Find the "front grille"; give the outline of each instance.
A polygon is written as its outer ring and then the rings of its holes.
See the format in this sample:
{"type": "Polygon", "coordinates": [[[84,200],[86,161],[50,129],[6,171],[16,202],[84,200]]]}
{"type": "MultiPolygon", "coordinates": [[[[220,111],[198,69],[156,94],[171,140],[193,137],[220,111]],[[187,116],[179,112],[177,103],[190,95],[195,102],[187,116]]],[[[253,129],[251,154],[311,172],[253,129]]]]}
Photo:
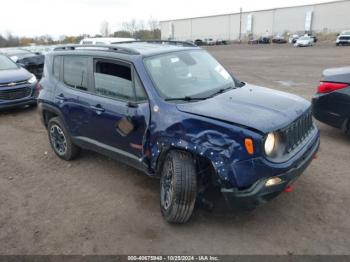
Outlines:
{"type": "Polygon", "coordinates": [[[14,100],[21,99],[27,97],[31,95],[31,88],[29,87],[23,87],[25,88],[20,88],[5,90],[0,90],[0,100],[14,100]]]}
{"type": "Polygon", "coordinates": [[[310,109],[300,117],[286,128],[282,130],[281,131],[282,136],[284,141],[286,145],[286,153],[290,153],[291,152],[299,145],[303,142],[313,129],[314,128],[313,124],[312,115],[311,109],[310,109]]]}
{"type": "Polygon", "coordinates": [[[16,86],[19,85],[26,84],[27,82],[27,80],[23,80],[25,81],[16,81],[12,82],[0,83],[0,87],[16,86]]]}
{"type": "Polygon", "coordinates": [[[340,40],[350,40],[350,36],[343,36],[338,39],[340,40]]]}

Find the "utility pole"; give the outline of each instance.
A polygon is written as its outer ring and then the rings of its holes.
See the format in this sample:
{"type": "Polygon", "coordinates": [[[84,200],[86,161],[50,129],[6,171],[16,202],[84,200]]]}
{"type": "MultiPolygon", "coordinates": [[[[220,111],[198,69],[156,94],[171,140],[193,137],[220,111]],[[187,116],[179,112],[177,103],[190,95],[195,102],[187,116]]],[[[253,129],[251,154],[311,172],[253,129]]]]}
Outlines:
{"type": "Polygon", "coordinates": [[[241,40],[242,28],[242,6],[240,9],[240,20],[239,35],[239,41],[241,44],[241,40]]]}

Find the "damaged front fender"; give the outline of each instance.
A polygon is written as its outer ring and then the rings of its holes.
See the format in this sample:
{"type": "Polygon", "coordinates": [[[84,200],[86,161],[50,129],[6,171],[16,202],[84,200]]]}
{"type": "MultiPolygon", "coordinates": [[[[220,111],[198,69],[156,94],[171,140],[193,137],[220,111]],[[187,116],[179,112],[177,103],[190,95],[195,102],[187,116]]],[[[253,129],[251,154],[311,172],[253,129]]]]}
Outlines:
{"type": "MultiPolygon", "coordinates": [[[[174,149],[186,151],[197,157],[202,157],[210,161],[219,181],[216,181],[222,185],[235,186],[236,184],[233,166],[235,162],[253,157],[247,153],[243,144],[244,139],[248,137],[252,138],[256,141],[260,141],[260,135],[252,131],[223,122],[197,116],[182,114],[182,118],[172,119],[168,127],[161,127],[154,125],[151,130],[150,151],[151,155],[150,160],[150,168],[156,172],[158,172],[164,159],[166,154],[169,150],[174,149]]],[[[255,152],[257,155],[259,152],[255,152]]]]}

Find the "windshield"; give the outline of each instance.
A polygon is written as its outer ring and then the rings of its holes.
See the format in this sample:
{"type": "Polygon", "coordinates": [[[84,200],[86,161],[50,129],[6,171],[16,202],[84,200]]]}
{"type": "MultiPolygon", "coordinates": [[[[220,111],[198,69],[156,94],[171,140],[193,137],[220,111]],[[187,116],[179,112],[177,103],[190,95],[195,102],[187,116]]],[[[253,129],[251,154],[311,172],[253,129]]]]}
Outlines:
{"type": "Polygon", "coordinates": [[[203,50],[192,50],[190,51],[186,51],[170,53],[156,56],[145,59],[145,65],[156,87],[163,97],[167,99],[186,97],[201,97],[213,95],[214,93],[224,89],[235,87],[235,80],[231,76],[213,57],[203,50]]]}
{"type": "Polygon", "coordinates": [[[0,55],[0,70],[6,70],[13,69],[17,69],[18,67],[15,63],[6,56],[2,55],[0,55]]]}
{"type": "Polygon", "coordinates": [[[301,40],[309,40],[310,38],[306,36],[298,38],[301,40]]]}

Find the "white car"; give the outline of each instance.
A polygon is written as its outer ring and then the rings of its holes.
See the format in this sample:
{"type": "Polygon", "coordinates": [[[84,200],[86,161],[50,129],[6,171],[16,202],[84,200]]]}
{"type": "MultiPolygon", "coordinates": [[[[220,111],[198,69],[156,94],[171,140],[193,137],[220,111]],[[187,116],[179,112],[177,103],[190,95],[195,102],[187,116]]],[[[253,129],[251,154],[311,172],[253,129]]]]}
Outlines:
{"type": "Polygon", "coordinates": [[[210,46],[211,45],[215,45],[216,43],[216,41],[211,38],[207,38],[209,39],[204,39],[205,44],[210,46]]]}
{"type": "Polygon", "coordinates": [[[313,46],[314,40],[314,39],[308,36],[303,36],[299,38],[294,45],[296,47],[304,47],[313,46]]]}
{"type": "Polygon", "coordinates": [[[350,30],[345,30],[347,31],[343,31],[337,38],[336,43],[337,46],[344,45],[350,45],[350,30]]]}
{"type": "Polygon", "coordinates": [[[80,41],[80,44],[83,45],[98,45],[119,43],[122,42],[135,41],[135,39],[133,38],[124,38],[108,37],[104,38],[100,37],[102,38],[86,38],[80,41]]]}
{"type": "Polygon", "coordinates": [[[291,44],[295,44],[298,39],[299,39],[299,35],[295,34],[293,36],[292,34],[289,38],[289,43],[291,44]]]}

